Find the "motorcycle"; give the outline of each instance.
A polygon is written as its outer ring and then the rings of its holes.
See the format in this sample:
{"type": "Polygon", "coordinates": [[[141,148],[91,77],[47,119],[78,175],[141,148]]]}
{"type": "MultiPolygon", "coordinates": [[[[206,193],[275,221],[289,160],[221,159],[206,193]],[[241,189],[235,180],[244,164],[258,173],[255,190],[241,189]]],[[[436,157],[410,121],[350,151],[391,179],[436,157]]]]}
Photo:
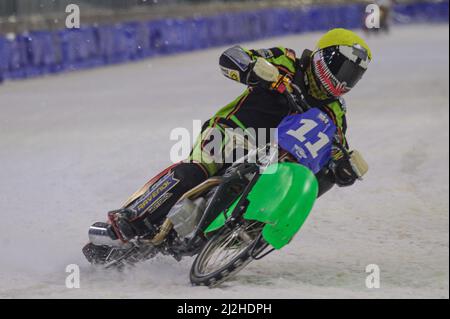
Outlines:
{"type": "Polygon", "coordinates": [[[178,261],[187,256],[196,256],[190,271],[190,280],[193,285],[216,287],[235,275],[253,261],[260,260],[269,254],[288,245],[301,228],[311,211],[318,196],[319,186],[315,174],[326,166],[330,161],[332,146],[337,145],[344,152],[344,156],[351,157],[349,153],[335,138],[336,127],[329,117],[317,108],[312,108],[287,89],[285,95],[297,113],[284,119],[278,128],[278,139],[277,152],[272,151],[274,145],[268,144],[251,152],[243,158],[235,163],[222,174],[211,178],[186,193],[172,208],[162,224],[155,228],[155,235],[124,240],[115,226],[115,219],[149,191],[151,182],[130,198],[121,210],[109,213],[109,223],[96,223],[89,228],[89,243],[82,249],[90,263],[99,264],[106,268],[120,268],[150,259],[159,254],[172,256],[178,261]]]}

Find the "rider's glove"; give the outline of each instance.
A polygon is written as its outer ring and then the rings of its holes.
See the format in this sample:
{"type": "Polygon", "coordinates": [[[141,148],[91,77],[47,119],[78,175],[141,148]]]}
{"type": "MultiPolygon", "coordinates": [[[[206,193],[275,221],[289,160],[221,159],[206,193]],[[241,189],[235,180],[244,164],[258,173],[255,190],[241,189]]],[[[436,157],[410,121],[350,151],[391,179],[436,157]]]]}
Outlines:
{"type": "Polygon", "coordinates": [[[355,171],[354,171],[352,166],[349,160],[345,158],[341,158],[333,163],[332,168],[335,178],[335,182],[338,186],[343,187],[345,187],[352,186],[356,181],[359,178],[355,171]]]}
{"type": "Polygon", "coordinates": [[[369,169],[368,165],[361,155],[358,151],[349,152],[350,158],[342,157],[332,162],[331,168],[334,173],[335,179],[335,183],[339,186],[343,187],[352,186],[358,179],[362,179],[363,176],[367,173],[369,169]]]}
{"type": "Polygon", "coordinates": [[[247,80],[247,84],[250,86],[266,88],[267,89],[271,89],[273,84],[279,81],[280,75],[278,68],[277,68],[266,60],[262,58],[257,58],[255,62],[253,62],[251,71],[249,72],[247,80]]]}

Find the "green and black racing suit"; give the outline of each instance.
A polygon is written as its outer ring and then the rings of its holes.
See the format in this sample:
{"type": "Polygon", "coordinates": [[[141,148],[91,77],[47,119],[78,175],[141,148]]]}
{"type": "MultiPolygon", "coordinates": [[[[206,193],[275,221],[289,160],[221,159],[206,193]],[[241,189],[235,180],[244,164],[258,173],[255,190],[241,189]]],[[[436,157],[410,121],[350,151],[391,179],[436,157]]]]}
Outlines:
{"type": "MultiPolygon", "coordinates": [[[[144,195],[143,202],[148,203],[142,211],[138,210],[133,213],[127,237],[131,238],[137,234],[145,234],[148,230],[148,224],[157,225],[163,221],[172,207],[184,193],[227,168],[231,163],[225,160],[227,154],[234,155],[235,141],[236,136],[230,136],[230,131],[233,132],[240,128],[242,132],[266,130],[266,137],[270,137],[274,131],[285,117],[293,113],[286,96],[275,90],[252,84],[252,67],[257,58],[263,58],[278,68],[280,75],[289,77],[301,90],[307,103],[311,106],[319,108],[327,114],[334,122],[337,128],[337,136],[344,147],[348,148],[345,134],[347,129],[346,114],[346,109],[342,99],[330,99],[322,95],[320,88],[311,75],[311,51],[305,50],[299,59],[293,50],[281,47],[258,50],[248,50],[235,46],[224,52],[220,58],[220,67],[224,75],[231,79],[247,86],[246,90],[236,99],[221,109],[208,121],[204,124],[201,134],[193,148],[190,157],[183,162],[175,165],[160,174],[146,186],[157,195],[146,199],[144,195]],[[213,139],[220,142],[220,155],[214,154],[208,146],[213,139]]],[[[325,168],[316,175],[319,182],[319,196],[331,189],[337,182],[336,174],[330,168],[325,168]]],[[[339,149],[334,149],[332,157],[333,162],[339,160],[343,155],[339,149]]],[[[260,144],[256,135],[252,142],[260,144]]]]}
{"type": "MultiPolygon", "coordinates": [[[[257,132],[263,129],[267,130],[266,136],[271,136],[271,130],[277,127],[285,117],[293,113],[286,97],[277,91],[257,86],[252,86],[249,82],[252,70],[251,66],[257,58],[263,58],[278,68],[281,75],[288,77],[301,88],[307,103],[311,106],[319,108],[327,114],[334,122],[337,128],[337,135],[343,146],[348,148],[345,135],[347,130],[346,109],[343,99],[331,99],[322,95],[318,85],[310,74],[311,51],[305,50],[299,59],[294,51],[283,47],[278,47],[270,49],[249,50],[236,46],[224,52],[220,58],[220,68],[225,76],[242,84],[247,85],[247,89],[238,98],[221,109],[203,126],[202,132],[191,154],[190,161],[201,164],[211,177],[223,168],[224,164],[211,154],[209,149],[205,152],[205,145],[211,140],[210,133],[220,131],[224,140],[223,149],[227,148],[227,142],[233,139],[226,136],[226,128],[240,128],[245,131],[252,129],[257,132]]],[[[326,169],[318,174],[321,194],[330,189],[334,183],[332,173],[326,169]]],[[[342,157],[342,152],[335,148],[332,159],[336,160],[342,157]]]]}

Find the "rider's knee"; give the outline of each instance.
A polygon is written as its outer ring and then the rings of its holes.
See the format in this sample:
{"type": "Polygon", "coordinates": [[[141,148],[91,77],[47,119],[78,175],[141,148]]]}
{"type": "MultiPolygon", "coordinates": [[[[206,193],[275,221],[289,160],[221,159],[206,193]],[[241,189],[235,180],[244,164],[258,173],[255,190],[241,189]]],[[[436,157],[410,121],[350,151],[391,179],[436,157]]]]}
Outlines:
{"type": "Polygon", "coordinates": [[[171,173],[173,173],[175,179],[178,180],[183,181],[183,189],[187,189],[186,191],[198,185],[208,179],[210,175],[207,169],[204,165],[200,163],[190,162],[182,162],[173,168],[171,173]]]}

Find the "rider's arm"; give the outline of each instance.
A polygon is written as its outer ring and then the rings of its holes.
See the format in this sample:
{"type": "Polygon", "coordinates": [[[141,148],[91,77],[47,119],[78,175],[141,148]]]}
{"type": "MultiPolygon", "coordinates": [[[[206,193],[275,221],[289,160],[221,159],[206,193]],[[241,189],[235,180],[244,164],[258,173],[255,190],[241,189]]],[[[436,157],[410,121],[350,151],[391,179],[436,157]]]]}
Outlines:
{"type": "MultiPolygon", "coordinates": [[[[341,99],[335,101],[326,106],[325,109],[326,113],[328,114],[335,124],[337,129],[336,136],[341,145],[345,147],[345,149],[349,150],[348,142],[346,136],[347,131],[347,127],[346,110],[347,110],[345,101],[342,97],[341,99]]],[[[337,160],[343,156],[342,151],[337,147],[333,147],[333,153],[332,157],[337,160]]]]}
{"type": "Polygon", "coordinates": [[[247,50],[239,46],[234,46],[223,53],[219,61],[222,72],[228,78],[246,85],[255,86],[259,84],[266,85],[277,80],[278,75],[289,75],[293,76],[295,72],[295,66],[296,56],[294,50],[286,49],[281,47],[277,48],[256,50],[247,50]]]}
{"type": "Polygon", "coordinates": [[[326,111],[336,125],[337,130],[336,133],[336,138],[341,147],[336,144],[333,146],[332,153],[332,159],[330,163],[330,172],[327,176],[331,181],[341,187],[352,186],[359,177],[355,171],[353,165],[348,157],[341,148],[345,148],[345,153],[351,154],[346,135],[347,131],[346,108],[345,101],[341,99],[330,104],[326,107],[326,111]]]}
{"type": "Polygon", "coordinates": [[[222,73],[227,77],[235,81],[245,84],[247,84],[247,80],[251,71],[252,71],[253,65],[256,59],[252,56],[251,52],[246,50],[239,46],[235,46],[225,51],[221,56],[219,62],[222,73]]]}

